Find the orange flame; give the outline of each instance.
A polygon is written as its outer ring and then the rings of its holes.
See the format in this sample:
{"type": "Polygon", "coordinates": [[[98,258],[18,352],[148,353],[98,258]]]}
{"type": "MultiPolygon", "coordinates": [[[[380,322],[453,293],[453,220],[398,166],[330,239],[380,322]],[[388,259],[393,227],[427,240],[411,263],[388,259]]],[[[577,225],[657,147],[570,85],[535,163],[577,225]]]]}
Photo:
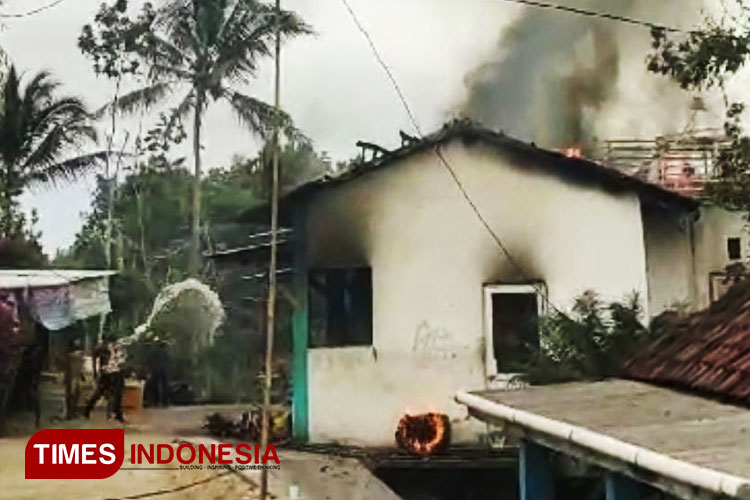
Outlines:
{"type": "Polygon", "coordinates": [[[444,453],[450,443],[450,421],[446,414],[439,413],[426,413],[417,415],[405,415],[399,422],[395,436],[398,446],[411,453],[423,456],[444,453]]]}
{"type": "Polygon", "coordinates": [[[565,156],[569,158],[582,158],[582,148],[580,147],[568,147],[563,150],[564,157],[565,156]]]}

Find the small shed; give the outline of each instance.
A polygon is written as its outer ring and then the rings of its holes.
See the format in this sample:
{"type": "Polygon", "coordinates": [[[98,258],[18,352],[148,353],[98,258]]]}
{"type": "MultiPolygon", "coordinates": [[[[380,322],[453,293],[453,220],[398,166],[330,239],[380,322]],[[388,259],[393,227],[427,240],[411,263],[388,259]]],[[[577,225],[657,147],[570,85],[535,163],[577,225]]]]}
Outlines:
{"type": "MultiPolygon", "coordinates": [[[[11,396],[19,383],[34,387],[38,385],[41,369],[50,369],[50,348],[55,334],[81,320],[108,314],[111,310],[109,294],[109,278],[117,272],[108,270],[66,270],[54,269],[34,270],[30,269],[16,270],[1,269],[0,274],[0,377],[0,418],[4,412],[11,396]]],[[[53,413],[64,413],[65,407],[62,395],[58,407],[53,413]]],[[[50,373],[51,380],[57,380],[56,373],[50,373]]]]}
{"type": "Polygon", "coordinates": [[[111,309],[109,297],[109,277],[117,273],[109,270],[68,270],[46,269],[44,270],[0,270],[0,290],[13,292],[16,296],[17,301],[26,305],[33,318],[50,331],[57,331],[67,327],[79,320],[109,313],[111,309]]]}

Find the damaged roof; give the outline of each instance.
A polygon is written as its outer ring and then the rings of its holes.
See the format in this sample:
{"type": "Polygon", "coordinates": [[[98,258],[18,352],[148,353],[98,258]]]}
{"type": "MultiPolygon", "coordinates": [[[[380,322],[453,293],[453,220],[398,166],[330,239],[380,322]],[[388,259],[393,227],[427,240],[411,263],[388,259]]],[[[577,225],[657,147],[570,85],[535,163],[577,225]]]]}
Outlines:
{"type": "Polygon", "coordinates": [[[287,199],[301,196],[350,181],[370,172],[380,170],[414,154],[436,149],[452,141],[459,140],[466,145],[479,144],[493,148],[502,153],[529,155],[539,160],[534,166],[566,178],[583,183],[592,184],[609,191],[633,190],[646,201],[661,204],[675,205],[688,210],[694,209],[699,205],[697,201],[643,180],[630,176],[619,171],[585,159],[568,157],[558,152],[539,148],[533,143],[527,143],[510,137],[501,132],[493,131],[468,120],[456,120],[445,125],[438,131],[421,138],[411,137],[401,132],[402,144],[399,148],[389,151],[375,145],[360,142],[358,145],[373,151],[373,157],[368,161],[354,162],[342,172],[332,175],[328,175],[299,185],[286,194],[287,199]]]}
{"type": "Polygon", "coordinates": [[[692,391],[750,407],[750,282],[745,281],[734,285],[724,296],[707,309],[677,321],[667,328],[668,333],[645,349],[638,352],[626,362],[624,369],[625,376],[633,379],[692,391]]]}

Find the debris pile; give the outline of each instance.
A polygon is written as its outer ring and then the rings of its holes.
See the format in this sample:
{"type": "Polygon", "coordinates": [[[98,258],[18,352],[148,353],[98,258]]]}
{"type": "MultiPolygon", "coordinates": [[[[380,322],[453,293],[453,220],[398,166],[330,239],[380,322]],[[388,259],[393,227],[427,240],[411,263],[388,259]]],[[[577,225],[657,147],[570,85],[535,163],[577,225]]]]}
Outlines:
{"type": "Polygon", "coordinates": [[[450,422],[447,415],[440,413],[427,413],[416,415],[405,415],[399,422],[395,436],[397,445],[402,449],[410,453],[422,456],[441,454],[446,452],[450,443],[450,422]]]}
{"type": "MultiPolygon", "coordinates": [[[[202,428],[207,430],[212,435],[223,438],[229,437],[244,440],[250,442],[260,442],[262,427],[262,409],[258,407],[253,407],[243,412],[239,418],[232,418],[217,412],[207,415],[204,420],[202,428]]],[[[271,408],[271,427],[270,431],[271,441],[277,444],[286,442],[289,438],[289,412],[284,409],[271,408]]]]}

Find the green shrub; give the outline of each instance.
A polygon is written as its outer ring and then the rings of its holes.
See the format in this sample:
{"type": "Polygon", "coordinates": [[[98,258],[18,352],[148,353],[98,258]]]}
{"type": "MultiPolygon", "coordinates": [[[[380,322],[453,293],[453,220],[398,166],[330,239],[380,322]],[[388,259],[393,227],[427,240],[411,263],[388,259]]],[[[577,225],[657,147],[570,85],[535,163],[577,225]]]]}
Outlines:
{"type": "Polygon", "coordinates": [[[556,311],[542,321],[541,325],[539,353],[527,366],[521,378],[532,384],[542,384],[577,380],[598,379],[618,376],[623,363],[629,355],[652,340],[655,335],[640,322],[643,312],[638,294],[634,292],[621,302],[603,303],[595,292],[587,291],[577,298],[570,314],[556,311]]]}

